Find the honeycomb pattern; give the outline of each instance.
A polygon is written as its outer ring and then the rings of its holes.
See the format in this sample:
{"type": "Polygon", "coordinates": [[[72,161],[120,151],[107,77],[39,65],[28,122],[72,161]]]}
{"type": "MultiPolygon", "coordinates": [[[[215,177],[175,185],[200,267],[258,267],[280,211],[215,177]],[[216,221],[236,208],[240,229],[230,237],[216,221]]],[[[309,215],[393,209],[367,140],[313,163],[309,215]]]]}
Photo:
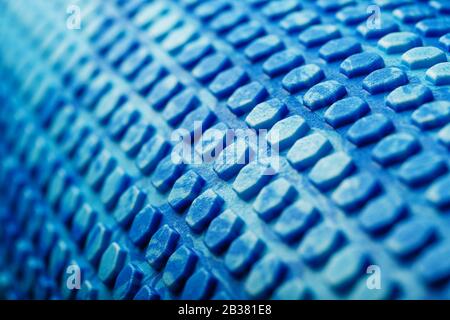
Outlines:
{"type": "MultiPolygon", "coordinates": [[[[446,1],[375,0],[381,11],[381,24],[373,29],[367,25],[369,1],[223,0],[77,0],[82,12],[81,30],[67,30],[65,20],[67,0],[1,2],[0,102],[0,296],[10,299],[354,299],[450,298],[450,156],[450,4],[446,1]],[[170,135],[180,129],[194,137],[198,123],[207,129],[253,128],[270,130],[266,140],[281,147],[281,164],[274,176],[263,175],[266,165],[251,159],[252,147],[238,139],[222,151],[223,155],[237,153],[245,162],[189,164],[171,159],[174,144],[170,135]],[[83,271],[80,291],[66,288],[66,266],[75,264],[83,271]],[[367,290],[367,266],[377,264],[382,272],[382,290],[367,290]]],[[[212,149],[225,138],[207,139],[208,130],[192,144],[212,149]]]]}

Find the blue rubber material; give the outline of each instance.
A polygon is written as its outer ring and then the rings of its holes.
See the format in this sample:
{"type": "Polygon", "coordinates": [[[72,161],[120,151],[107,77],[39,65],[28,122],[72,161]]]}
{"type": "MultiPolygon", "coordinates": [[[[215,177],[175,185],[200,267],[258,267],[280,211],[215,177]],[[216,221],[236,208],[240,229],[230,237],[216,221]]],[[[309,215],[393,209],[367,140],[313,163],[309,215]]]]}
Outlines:
{"type": "MultiPolygon", "coordinates": [[[[299,1],[295,0],[76,0],[81,12],[81,29],[68,29],[66,10],[71,1],[17,0],[0,2],[0,297],[10,299],[405,299],[450,299],[450,61],[450,3],[446,1],[378,0],[372,1],[338,0],[299,1]],[[220,153],[248,159],[242,164],[213,161],[196,164],[173,160],[173,133],[182,127],[186,135],[194,137],[199,123],[205,128],[222,130],[243,128],[268,129],[267,141],[280,146],[280,166],[274,175],[265,174],[272,166],[252,159],[250,147],[238,139],[220,153]],[[81,289],[72,289],[67,286],[70,265],[81,269],[81,289]],[[381,272],[381,288],[371,290],[367,284],[374,271],[381,272]],[[370,26],[372,3],[381,11],[381,25],[370,26]]],[[[219,141],[202,139],[191,142],[211,149],[219,141]]]]}

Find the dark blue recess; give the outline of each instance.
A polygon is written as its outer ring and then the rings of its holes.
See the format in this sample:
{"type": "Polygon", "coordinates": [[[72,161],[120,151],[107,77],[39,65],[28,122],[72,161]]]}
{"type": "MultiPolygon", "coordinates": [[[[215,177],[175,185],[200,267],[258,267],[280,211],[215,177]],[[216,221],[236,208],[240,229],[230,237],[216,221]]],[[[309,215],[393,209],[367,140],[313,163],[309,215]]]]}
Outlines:
{"type": "Polygon", "coordinates": [[[0,287],[0,298],[24,299],[450,299],[450,5],[444,0],[419,1],[363,0],[312,1],[294,0],[78,0],[82,16],[79,30],[61,22],[61,9],[73,4],[69,0],[5,1],[0,10],[0,287]],[[381,288],[375,289],[377,273],[381,272],[381,288]],[[81,278],[72,277],[80,270],[81,278]]]}

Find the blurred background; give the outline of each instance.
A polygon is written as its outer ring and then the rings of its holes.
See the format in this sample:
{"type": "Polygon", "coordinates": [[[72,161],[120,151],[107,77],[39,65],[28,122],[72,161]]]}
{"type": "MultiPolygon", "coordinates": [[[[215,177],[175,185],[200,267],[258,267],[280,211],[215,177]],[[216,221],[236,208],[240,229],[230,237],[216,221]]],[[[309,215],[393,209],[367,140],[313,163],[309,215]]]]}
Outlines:
{"type": "MultiPolygon", "coordinates": [[[[421,1],[397,0],[304,0],[1,0],[0,5],[0,298],[9,299],[450,299],[450,62],[450,2],[445,0],[421,1]],[[280,165],[274,176],[263,175],[268,165],[244,156],[245,162],[174,163],[172,134],[181,129],[192,138],[192,147],[203,155],[224,142],[224,132],[247,128],[269,130],[269,144],[280,147],[280,165]],[[199,125],[204,132],[194,136],[199,125]]],[[[236,159],[255,150],[249,142],[236,136],[220,154],[236,159]]]]}

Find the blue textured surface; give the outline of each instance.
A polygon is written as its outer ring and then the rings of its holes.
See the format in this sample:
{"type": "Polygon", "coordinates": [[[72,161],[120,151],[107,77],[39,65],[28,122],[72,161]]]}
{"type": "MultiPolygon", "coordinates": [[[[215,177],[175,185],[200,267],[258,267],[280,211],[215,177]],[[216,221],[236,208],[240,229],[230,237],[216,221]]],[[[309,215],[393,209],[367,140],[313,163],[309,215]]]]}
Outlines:
{"type": "Polygon", "coordinates": [[[447,0],[414,1],[206,0],[74,0],[82,12],[80,30],[66,28],[68,0],[15,0],[0,3],[0,267],[0,297],[10,299],[266,299],[409,299],[450,298],[450,44],[450,6],[447,0]],[[174,136],[190,137],[196,149],[204,145],[203,156],[227,139],[228,129],[266,129],[268,144],[280,146],[279,167],[254,158],[255,147],[237,135],[210,162],[188,163],[172,157],[175,146],[174,136]],[[78,265],[82,273],[80,290],[66,288],[67,266],[78,265]],[[381,269],[381,290],[370,290],[366,284],[370,264],[381,269]],[[375,4],[381,9],[381,25],[372,26],[369,6],[375,4]],[[199,123],[206,132],[198,136],[199,123]],[[235,161],[220,162],[221,156],[235,161]]]}

